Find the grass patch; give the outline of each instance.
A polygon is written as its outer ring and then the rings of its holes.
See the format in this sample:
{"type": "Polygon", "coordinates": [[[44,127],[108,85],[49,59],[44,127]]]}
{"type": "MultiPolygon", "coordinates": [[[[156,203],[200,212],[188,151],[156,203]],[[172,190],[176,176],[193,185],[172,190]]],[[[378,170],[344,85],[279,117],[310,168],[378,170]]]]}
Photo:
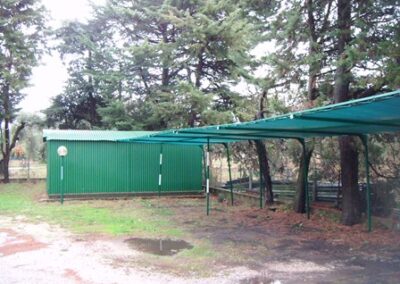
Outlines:
{"type": "Polygon", "coordinates": [[[171,209],[161,206],[160,205],[160,200],[153,200],[145,199],[141,199],[141,204],[144,208],[156,210],[158,215],[165,216],[172,216],[175,214],[171,209]]]}
{"type": "Polygon", "coordinates": [[[218,254],[212,246],[210,242],[206,240],[199,240],[192,242],[193,249],[186,249],[171,257],[160,256],[147,254],[146,257],[143,257],[139,260],[134,260],[135,265],[148,266],[152,266],[162,270],[168,271],[170,273],[180,275],[190,274],[197,277],[207,277],[212,276],[214,270],[206,269],[204,267],[209,267],[216,263],[218,258],[218,254]]]}
{"type": "Polygon", "coordinates": [[[202,241],[202,242],[196,245],[191,249],[189,250],[185,250],[180,253],[180,255],[184,257],[188,257],[193,258],[191,257],[200,258],[212,258],[217,256],[215,250],[213,250],[211,244],[207,241],[202,241]]]}
{"type": "Polygon", "coordinates": [[[170,222],[161,216],[167,216],[173,214],[166,209],[144,206],[139,198],[135,200],[113,201],[96,200],[88,201],[75,201],[65,202],[62,206],[57,202],[38,202],[39,196],[45,195],[43,182],[35,185],[25,184],[15,184],[1,185],[0,190],[0,214],[15,216],[16,215],[23,215],[34,221],[39,219],[54,224],[59,224],[75,233],[104,233],[112,235],[118,235],[134,233],[154,236],[161,236],[174,237],[182,235],[182,231],[172,226],[170,222]]]}

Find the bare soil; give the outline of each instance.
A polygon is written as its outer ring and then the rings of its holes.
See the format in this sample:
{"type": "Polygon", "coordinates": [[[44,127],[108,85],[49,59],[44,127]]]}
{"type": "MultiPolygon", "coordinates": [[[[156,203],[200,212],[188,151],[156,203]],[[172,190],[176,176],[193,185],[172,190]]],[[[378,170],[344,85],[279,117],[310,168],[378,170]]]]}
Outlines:
{"type": "MultiPolygon", "coordinates": [[[[211,213],[211,218],[204,217],[204,208],[177,207],[171,199],[169,207],[177,211],[175,222],[189,229],[199,238],[208,238],[224,256],[219,261],[230,267],[237,265],[243,265],[261,273],[256,278],[249,278],[250,283],[269,283],[278,280],[284,283],[400,283],[400,233],[375,224],[372,232],[367,232],[365,224],[356,225],[351,227],[340,225],[335,219],[339,217],[340,212],[330,208],[315,209],[309,221],[304,215],[294,213],[279,206],[269,209],[250,208],[245,205],[237,204],[233,209],[228,202],[220,204],[213,200],[214,209],[211,213]],[[231,252],[241,251],[237,257],[230,257],[222,252],[237,247],[231,252]],[[187,219],[194,220],[197,215],[197,220],[189,223],[187,219]]],[[[241,279],[242,283],[246,283],[246,279],[241,279]]]]}
{"type": "MultiPolygon", "coordinates": [[[[174,212],[169,217],[173,223],[191,236],[187,241],[195,244],[197,240],[208,240],[215,255],[212,262],[200,264],[202,269],[211,272],[207,276],[194,274],[189,270],[177,271],[171,267],[165,259],[171,259],[173,264],[180,262],[191,262],[188,258],[179,259],[179,255],[154,257],[131,248],[125,240],[136,237],[131,235],[118,237],[102,235],[75,235],[58,226],[50,225],[46,223],[33,223],[23,216],[12,217],[0,216],[0,283],[219,283],[400,283],[400,233],[375,226],[373,232],[368,233],[363,225],[348,227],[338,224],[333,217],[317,210],[313,212],[311,220],[307,220],[305,216],[289,212],[280,207],[274,210],[251,208],[244,204],[237,204],[233,208],[226,203],[219,203],[213,198],[211,215],[206,217],[203,200],[195,199],[183,199],[163,198],[150,202],[155,206],[160,206],[174,212]]],[[[183,268],[191,263],[182,263],[183,268]]]]}

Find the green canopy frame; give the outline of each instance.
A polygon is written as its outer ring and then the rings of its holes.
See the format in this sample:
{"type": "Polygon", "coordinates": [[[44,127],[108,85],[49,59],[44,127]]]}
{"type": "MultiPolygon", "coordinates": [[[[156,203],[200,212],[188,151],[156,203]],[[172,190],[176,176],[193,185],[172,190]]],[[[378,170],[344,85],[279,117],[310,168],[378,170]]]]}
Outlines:
{"type": "MultiPolygon", "coordinates": [[[[249,122],[226,124],[193,128],[173,129],[136,137],[122,139],[118,141],[140,143],[175,144],[184,145],[207,145],[207,182],[206,186],[207,198],[207,214],[209,214],[209,154],[210,144],[223,144],[251,140],[280,139],[296,139],[301,143],[304,154],[305,150],[305,140],[314,137],[327,137],[348,135],[360,137],[365,149],[365,164],[367,176],[367,200],[368,230],[371,231],[371,196],[369,172],[368,141],[368,135],[400,131],[400,90],[392,92],[325,106],[249,122]]],[[[306,197],[307,216],[310,217],[310,204],[308,190],[307,167],[305,167],[306,197]]]]}

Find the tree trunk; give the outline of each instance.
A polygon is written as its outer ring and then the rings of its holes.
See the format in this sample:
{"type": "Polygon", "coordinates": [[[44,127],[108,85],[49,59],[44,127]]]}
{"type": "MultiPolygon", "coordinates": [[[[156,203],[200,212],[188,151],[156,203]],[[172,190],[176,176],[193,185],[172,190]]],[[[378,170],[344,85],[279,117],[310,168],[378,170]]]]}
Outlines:
{"type": "Polygon", "coordinates": [[[9,93],[9,86],[7,83],[3,88],[3,97],[4,119],[4,143],[2,140],[1,143],[2,146],[1,149],[3,157],[3,182],[5,183],[9,183],[9,169],[10,151],[11,153],[10,145],[11,141],[10,140],[10,123],[11,111],[9,93]]]}
{"type": "Polygon", "coordinates": [[[304,157],[304,153],[302,151],[300,162],[298,176],[296,186],[296,191],[294,203],[294,208],[293,208],[296,213],[304,213],[306,212],[305,207],[306,209],[306,195],[305,191],[306,181],[304,174],[304,168],[307,167],[307,172],[308,174],[308,169],[310,162],[311,157],[313,152],[313,148],[309,148],[311,149],[306,149],[306,157],[304,157]]]}
{"type": "MultiPolygon", "coordinates": [[[[4,139],[5,143],[4,143],[3,156],[3,177],[4,175],[3,182],[5,183],[9,183],[9,170],[10,150],[10,136],[9,121],[7,117],[6,117],[4,121],[5,128],[4,135],[4,139]]],[[[5,112],[7,115],[8,103],[8,97],[6,94],[5,99],[5,106],[7,106],[7,108],[5,108],[5,112]]]]}
{"type": "Polygon", "coordinates": [[[94,85],[93,80],[93,75],[92,77],[93,71],[92,53],[89,49],[88,54],[88,66],[87,66],[89,71],[88,84],[88,89],[89,109],[89,116],[88,121],[90,122],[91,128],[96,125],[98,124],[96,104],[95,93],[94,85]]]}
{"type": "Polygon", "coordinates": [[[341,172],[342,194],[343,198],[342,207],[342,215],[341,220],[342,224],[350,226],[361,222],[361,217],[362,205],[361,198],[361,194],[358,187],[358,153],[354,137],[349,136],[345,136],[340,138],[339,142],[340,146],[341,172]]]}
{"type": "MultiPolygon", "coordinates": [[[[341,166],[341,178],[343,198],[342,213],[341,223],[345,225],[351,225],[359,223],[361,219],[361,197],[358,188],[358,153],[354,138],[346,136],[339,138],[341,166]]],[[[351,9],[352,1],[342,0],[338,0],[338,7],[337,5],[339,35],[338,44],[338,65],[335,76],[334,96],[336,103],[346,101],[350,98],[349,93],[349,88],[351,76],[351,67],[346,59],[346,48],[351,40],[351,9]]]]}
{"type": "MultiPolygon", "coordinates": [[[[310,42],[309,47],[309,53],[310,57],[315,56],[319,52],[318,48],[319,46],[317,40],[318,40],[316,32],[314,15],[313,14],[313,5],[314,5],[312,0],[306,0],[307,14],[307,23],[309,31],[309,38],[310,42]]],[[[317,80],[321,67],[321,62],[312,60],[309,64],[308,79],[308,86],[307,90],[308,94],[308,99],[311,103],[316,99],[318,95],[317,80]]]]}
{"type": "Polygon", "coordinates": [[[197,62],[195,74],[195,86],[199,89],[200,89],[202,76],[203,75],[204,61],[204,56],[205,46],[202,46],[200,50],[198,55],[197,56],[197,62]]]}
{"type": "Polygon", "coordinates": [[[168,91],[169,83],[169,68],[162,68],[162,89],[165,93],[166,92],[168,91]]]}
{"type": "MultiPolygon", "coordinates": [[[[169,56],[167,56],[167,57],[163,59],[162,65],[161,84],[162,84],[161,88],[163,92],[167,92],[169,91],[170,71],[168,62],[169,60],[169,56]]],[[[160,28],[162,35],[162,41],[165,45],[169,43],[168,34],[168,28],[167,24],[161,24],[160,28]]],[[[164,53],[163,56],[165,56],[164,53]]]]}
{"type": "Polygon", "coordinates": [[[10,156],[6,154],[6,155],[3,156],[3,183],[8,183],[10,182],[9,175],[9,164],[10,156]]]}
{"type": "MultiPolygon", "coordinates": [[[[3,156],[3,173],[4,177],[3,182],[5,183],[9,183],[9,164],[11,152],[13,148],[14,148],[20,132],[25,127],[25,123],[23,122],[17,127],[12,137],[11,134],[10,125],[12,122],[13,109],[12,98],[11,99],[12,93],[10,83],[6,81],[3,85],[1,90],[2,94],[0,101],[2,105],[3,112],[2,116],[4,121],[4,132],[0,132],[0,134],[4,133],[4,138],[0,135],[0,150],[3,156]]],[[[13,65],[12,61],[9,61],[6,68],[7,68],[8,72],[11,72],[13,65]]],[[[11,49],[8,50],[10,54],[9,58],[13,58],[11,49]]],[[[0,124],[0,130],[1,128],[1,122],[0,124]]]]}
{"type": "Polygon", "coordinates": [[[11,135],[10,124],[11,110],[10,101],[9,86],[7,85],[3,87],[3,97],[4,119],[4,142],[1,136],[0,139],[1,150],[3,157],[3,182],[8,184],[10,180],[9,177],[9,164],[11,152],[14,147],[15,147],[17,139],[19,134],[25,126],[25,123],[23,122],[17,127],[11,139],[11,135]]]}
{"type": "MultiPolygon", "coordinates": [[[[270,170],[265,143],[260,140],[256,140],[255,143],[259,162],[261,171],[263,176],[265,188],[265,203],[271,205],[269,204],[273,204],[274,201],[272,187],[272,180],[270,174],[270,170]]],[[[261,189],[261,183],[260,185],[260,191],[261,189]]],[[[260,178],[261,180],[261,175],[260,178]]]]}
{"type": "MultiPolygon", "coordinates": [[[[199,91],[201,87],[201,80],[203,75],[204,63],[204,56],[205,46],[202,46],[200,50],[198,55],[197,56],[197,61],[195,75],[195,86],[199,91]]],[[[189,127],[194,127],[196,122],[197,117],[197,113],[193,106],[192,106],[190,111],[188,123],[189,127]]],[[[190,77],[189,80],[190,82],[190,77]]]]}
{"type": "MultiPolygon", "coordinates": [[[[255,140],[256,149],[257,151],[260,168],[264,179],[265,191],[265,204],[273,204],[274,200],[273,195],[272,185],[272,181],[270,173],[270,169],[268,159],[268,154],[264,142],[260,140],[255,140]]],[[[259,107],[259,111],[254,119],[263,119],[265,112],[264,107],[264,103],[267,99],[267,92],[265,91],[260,95],[259,107]]],[[[261,191],[261,184],[260,189],[261,191]]],[[[261,175],[260,178],[261,180],[261,175]]]]}
{"type": "MultiPolygon", "coordinates": [[[[314,148],[313,146],[312,148],[306,149],[306,157],[304,157],[304,152],[302,152],[299,165],[299,171],[297,180],[296,185],[296,192],[294,202],[294,211],[297,213],[305,213],[306,203],[306,196],[305,191],[306,181],[304,174],[305,166],[308,174],[310,161],[314,148]]],[[[320,51],[320,46],[318,42],[318,37],[316,29],[316,25],[314,16],[313,12],[315,3],[311,0],[306,0],[307,18],[307,22],[309,33],[309,57],[315,57],[320,51]]],[[[316,98],[318,97],[318,89],[317,82],[318,76],[321,70],[321,62],[313,60],[309,63],[308,78],[308,85],[307,90],[308,96],[309,106],[312,107],[316,98]]],[[[328,7],[328,12],[330,9],[328,7]]]]}

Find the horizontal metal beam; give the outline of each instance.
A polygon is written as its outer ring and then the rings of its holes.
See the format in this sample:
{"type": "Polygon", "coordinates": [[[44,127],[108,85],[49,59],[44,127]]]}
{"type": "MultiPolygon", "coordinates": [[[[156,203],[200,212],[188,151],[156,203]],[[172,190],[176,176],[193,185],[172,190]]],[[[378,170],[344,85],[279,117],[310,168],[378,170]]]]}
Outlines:
{"type": "MultiPolygon", "coordinates": [[[[280,128],[280,129],[263,128],[257,127],[258,128],[250,127],[231,127],[227,126],[229,127],[223,127],[222,129],[236,130],[245,131],[251,131],[269,133],[267,132],[282,133],[297,133],[298,135],[299,136],[293,135],[299,138],[303,138],[302,134],[309,134],[312,136],[337,136],[348,135],[352,135],[356,136],[361,134],[360,133],[348,132],[318,130],[300,129],[284,129],[280,128]]],[[[283,135],[282,134],[282,138],[288,137],[283,135]]]]}
{"type": "MultiPolygon", "coordinates": [[[[199,145],[207,144],[206,140],[208,139],[206,138],[213,139],[215,140],[210,140],[210,141],[215,144],[228,143],[239,141],[244,141],[251,140],[253,139],[244,139],[242,140],[234,138],[212,137],[181,137],[181,139],[173,140],[169,140],[161,139],[164,137],[159,137],[161,138],[154,138],[147,140],[146,139],[140,140],[134,140],[134,139],[128,142],[136,143],[161,144],[174,144],[189,143],[199,145]],[[205,141],[192,141],[196,139],[202,139],[205,141]]],[[[174,138],[180,138],[175,136],[174,138]]],[[[168,139],[168,136],[164,138],[168,139]]]]}
{"type": "MultiPolygon", "coordinates": [[[[155,144],[183,144],[183,142],[181,141],[173,141],[159,140],[155,140],[151,139],[153,140],[138,140],[124,141],[122,142],[129,143],[138,143],[155,144]]],[[[186,141],[185,144],[197,145],[199,146],[205,144],[201,142],[190,141],[186,141]]]]}
{"type": "Polygon", "coordinates": [[[349,119],[333,118],[313,117],[301,115],[297,116],[294,116],[296,119],[305,120],[319,121],[332,122],[346,123],[360,125],[365,125],[372,126],[370,125],[382,126],[398,128],[400,129],[400,124],[385,122],[369,121],[371,122],[357,120],[349,119]]]}
{"type": "MultiPolygon", "coordinates": [[[[223,137],[223,139],[229,138],[234,139],[250,140],[269,139],[285,139],[283,138],[292,139],[297,139],[302,137],[273,135],[265,134],[259,134],[255,135],[250,133],[242,133],[238,134],[232,133],[227,133],[221,132],[217,133],[213,133],[201,131],[190,131],[184,130],[182,131],[178,131],[176,135],[176,136],[171,135],[159,136],[162,137],[181,137],[186,134],[191,135],[199,135],[197,134],[206,135],[201,137],[197,136],[196,136],[195,137],[200,138],[215,137],[213,138],[219,137],[223,137]]],[[[195,136],[188,136],[186,137],[194,137],[195,136]]]]}

